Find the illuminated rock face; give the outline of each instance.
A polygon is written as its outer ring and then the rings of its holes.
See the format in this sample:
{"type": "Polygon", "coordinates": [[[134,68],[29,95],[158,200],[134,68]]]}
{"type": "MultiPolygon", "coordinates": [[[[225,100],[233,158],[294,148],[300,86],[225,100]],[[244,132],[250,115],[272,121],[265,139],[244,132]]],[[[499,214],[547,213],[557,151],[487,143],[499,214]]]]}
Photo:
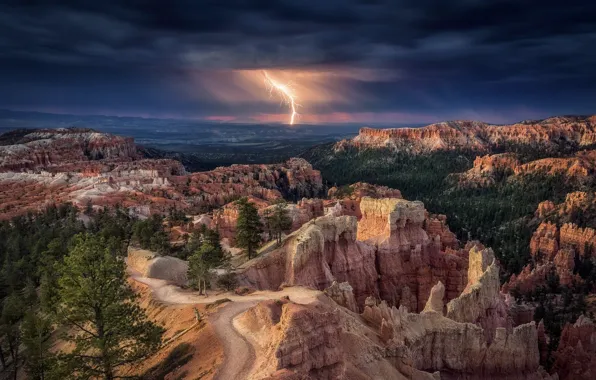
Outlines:
{"type": "Polygon", "coordinates": [[[448,314],[443,316],[445,288],[440,281],[433,287],[423,312],[419,314],[409,312],[405,307],[391,307],[384,301],[379,302],[372,297],[366,299],[362,314],[358,315],[349,310],[350,288],[344,284],[335,283],[325,291],[329,298],[322,295],[306,305],[293,304],[291,300],[263,301],[237,318],[242,331],[250,332],[258,344],[258,353],[277,360],[262,361],[252,374],[254,378],[280,379],[339,379],[347,378],[435,379],[440,377],[450,379],[505,379],[555,380],[540,367],[539,334],[534,321],[517,327],[484,325],[484,316],[490,315],[494,306],[504,301],[498,290],[498,270],[491,249],[471,249],[470,253],[469,284],[463,294],[447,304],[448,314]]]}
{"type": "Polygon", "coordinates": [[[358,136],[350,140],[344,140],[334,145],[337,151],[348,147],[365,148],[375,147],[379,148],[383,147],[415,153],[443,150],[470,149],[481,151],[488,151],[492,148],[515,144],[524,144],[554,149],[562,140],[574,143],[580,146],[587,146],[596,143],[596,116],[588,117],[555,117],[539,121],[523,122],[510,125],[490,125],[485,123],[473,121],[456,121],[439,123],[420,128],[377,129],[369,128],[361,128],[358,136]]]}
{"type": "Polygon", "coordinates": [[[282,286],[302,285],[322,290],[331,286],[335,282],[348,282],[352,288],[358,308],[362,308],[367,297],[372,296],[383,299],[393,305],[403,305],[414,311],[421,311],[424,307],[433,285],[440,281],[445,284],[446,302],[458,296],[467,284],[467,253],[473,246],[459,250],[448,248],[451,254],[442,250],[441,236],[446,236],[451,247],[454,238],[442,222],[429,219],[422,203],[393,198],[376,199],[364,197],[359,204],[363,214],[359,222],[355,216],[341,216],[327,215],[308,222],[286,239],[281,247],[249,262],[241,268],[239,276],[243,284],[262,289],[276,289],[282,286]],[[431,236],[425,228],[429,225],[433,226],[431,236]]]}
{"type": "Polygon", "coordinates": [[[568,180],[581,181],[591,181],[596,173],[596,151],[590,150],[588,151],[580,151],[571,157],[555,158],[546,158],[537,160],[522,164],[515,153],[505,153],[490,155],[480,156],[475,159],[473,168],[461,174],[454,174],[450,177],[456,178],[459,187],[472,187],[476,188],[492,186],[497,180],[511,175],[520,176],[533,174],[556,175],[562,176],[568,180]]]}

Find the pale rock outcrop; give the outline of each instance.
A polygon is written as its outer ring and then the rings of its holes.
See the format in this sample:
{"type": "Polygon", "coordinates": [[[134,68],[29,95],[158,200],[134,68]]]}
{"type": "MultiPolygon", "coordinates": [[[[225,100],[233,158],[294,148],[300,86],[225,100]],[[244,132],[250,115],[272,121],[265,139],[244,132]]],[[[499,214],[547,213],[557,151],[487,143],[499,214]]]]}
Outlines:
{"type": "Polygon", "coordinates": [[[187,276],[188,266],[188,262],[174,257],[166,256],[161,256],[153,252],[141,249],[129,248],[127,259],[128,266],[144,277],[164,280],[176,285],[185,286],[188,281],[187,276]]]}
{"type": "Polygon", "coordinates": [[[348,282],[339,283],[336,281],[334,281],[331,286],[325,289],[324,293],[332,299],[338,304],[354,312],[358,312],[359,310],[356,300],[353,293],[353,289],[348,282]]]}
{"type": "Polygon", "coordinates": [[[439,281],[431,290],[429,298],[424,308],[423,312],[435,312],[439,313],[443,316],[444,308],[444,304],[443,300],[445,295],[445,288],[443,284],[439,281]]]}
{"type": "Polygon", "coordinates": [[[261,302],[241,315],[238,320],[241,328],[255,337],[261,356],[268,359],[259,362],[249,378],[257,379],[281,379],[300,378],[337,380],[344,379],[346,369],[340,337],[341,326],[338,312],[323,306],[306,306],[293,303],[285,300],[261,302]]]}
{"type": "Polygon", "coordinates": [[[538,333],[534,322],[515,327],[507,326],[497,326],[492,333],[488,333],[483,325],[482,316],[495,305],[502,302],[498,284],[498,268],[495,264],[492,250],[471,249],[470,254],[470,278],[475,279],[475,283],[470,283],[463,294],[448,304],[448,314],[444,317],[442,313],[441,294],[443,290],[440,283],[435,286],[428,301],[426,310],[420,314],[409,313],[405,307],[389,307],[385,300],[378,304],[368,299],[362,317],[375,328],[389,350],[400,353],[401,363],[410,363],[416,369],[428,372],[438,371],[448,379],[552,379],[539,365],[538,333]],[[471,312],[463,308],[473,308],[471,312]],[[491,283],[496,279],[496,284],[491,283]]]}
{"type": "Polygon", "coordinates": [[[450,301],[447,305],[447,317],[458,322],[467,322],[477,324],[482,327],[487,335],[487,341],[491,340],[494,332],[500,328],[511,328],[512,322],[509,318],[504,297],[500,292],[499,270],[492,249],[484,249],[480,250],[474,247],[469,252],[468,285],[460,296],[450,301]]]}

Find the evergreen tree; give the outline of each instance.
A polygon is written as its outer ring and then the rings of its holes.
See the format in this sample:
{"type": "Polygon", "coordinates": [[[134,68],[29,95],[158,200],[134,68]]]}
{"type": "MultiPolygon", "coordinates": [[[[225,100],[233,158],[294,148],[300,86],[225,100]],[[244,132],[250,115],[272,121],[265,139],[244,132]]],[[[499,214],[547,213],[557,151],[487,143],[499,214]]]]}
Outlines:
{"type": "Polygon", "coordinates": [[[23,315],[24,306],[20,295],[13,292],[3,300],[2,306],[2,312],[0,318],[0,341],[5,341],[8,347],[8,351],[13,365],[13,378],[16,380],[18,373],[18,368],[21,339],[20,325],[23,315]]]}
{"type": "Polygon", "coordinates": [[[79,234],[73,239],[73,243],[60,268],[60,277],[58,281],[58,290],[61,302],[58,312],[58,319],[67,329],[64,339],[74,346],[73,350],[60,356],[60,363],[69,373],[71,378],[85,379],[101,377],[107,380],[120,378],[119,369],[123,367],[140,361],[156,351],[160,346],[163,329],[148,320],[144,312],[135,302],[136,296],[126,281],[125,266],[124,260],[118,256],[114,245],[102,238],[91,234],[79,234]]]}
{"type": "Polygon", "coordinates": [[[189,266],[187,276],[191,287],[198,290],[200,294],[206,294],[207,283],[210,282],[212,265],[209,261],[205,259],[207,255],[214,250],[214,247],[207,243],[203,243],[202,247],[189,257],[189,266]]]}
{"type": "Polygon", "coordinates": [[[249,260],[251,258],[261,242],[261,234],[263,231],[263,226],[257,209],[253,203],[248,202],[247,198],[242,198],[236,202],[239,208],[239,214],[236,226],[237,231],[236,236],[236,244],[237,246],[246,250],[249,260]]]}
{"type": "Polygon", "coordinates": [[[36,380],[44,380],[49,378],[49,372],[54,366],[54,357],[50,350],[51,321],[48,317],[30,310],[25,316],[21,327],[22,337],[22,341],[25,348],[25,357],[26,355],[25,368],[29,379],[36,380]]]}
{"type": "Polygon", "coordinates": [[[279,200],[274,204],[273,210],[269,219],[269,223],[272,232],[277,241],[277,245],[281,243],[282,233],[290,229],[292,225],[292,220],[288,212],[287,207],[287,203],[283,200],[279,200]]]}

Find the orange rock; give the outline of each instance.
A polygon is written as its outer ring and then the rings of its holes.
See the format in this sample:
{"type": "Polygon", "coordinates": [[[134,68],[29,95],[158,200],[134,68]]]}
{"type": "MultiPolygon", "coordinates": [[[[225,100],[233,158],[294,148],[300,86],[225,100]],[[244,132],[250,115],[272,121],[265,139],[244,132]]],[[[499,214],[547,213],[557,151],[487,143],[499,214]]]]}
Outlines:
{"type": "Polygon", "coordinates": [[[554,117],[538,121],[526,121],[510,125],[492,125],[475,121],[455,121],[438,123],[419,128],[378,129],[368,128],[361,128],[358,135],[350,140],[342,140],[335,145],[335,150],[341,150],[351,146],[356,148],[385,147],[416,153],[441,150],[466,149],[482,150],[487,151],[491,148],[514,144],[524,144],[541,145],[547,148],[556,149],[561,140],[574,142],[581,146],[588,146],[596,142],[596,125],[593,115],[589,117],[554,117]]]}

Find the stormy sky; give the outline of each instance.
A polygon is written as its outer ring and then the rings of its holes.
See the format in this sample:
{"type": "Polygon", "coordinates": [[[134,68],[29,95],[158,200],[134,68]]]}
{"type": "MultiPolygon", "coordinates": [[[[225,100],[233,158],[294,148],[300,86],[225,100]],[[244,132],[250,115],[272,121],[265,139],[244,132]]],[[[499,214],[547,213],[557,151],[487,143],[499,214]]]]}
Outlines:
{"type": "Polygon", "coordinates": [[[294,89],[303,123],[421,123],[452,119],[477,119],[498,123],[563,114],[596,114],[596,1],[500,0],[223,0],[206,1],[160,0],[45,1],[17,0],[0,3],[0,108],[65,113],[149,116],[249,122],[286,122],[288,109],[274,93],[270,94],[262,78],[263,69],[294,89]]]}

